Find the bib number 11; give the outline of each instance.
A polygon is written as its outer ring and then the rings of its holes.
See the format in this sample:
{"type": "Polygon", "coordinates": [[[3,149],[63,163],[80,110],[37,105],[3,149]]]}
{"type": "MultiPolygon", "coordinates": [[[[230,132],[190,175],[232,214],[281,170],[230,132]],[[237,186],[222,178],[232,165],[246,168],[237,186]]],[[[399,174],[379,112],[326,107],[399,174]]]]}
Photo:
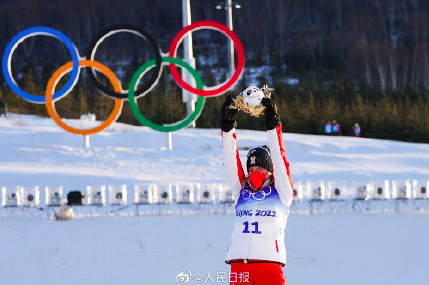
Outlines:
{"type": "Polygon", "coordinates": [[[261,231],[259,231],[258,226],[258,222],[256,222],[250,224],[254,226],[254,230],[250,232],[249,229],[249,221],[248,223],[247,221],[243,223],[244,227],[243,233],[250,233],[257,234],[261,234],[261,231]]]}

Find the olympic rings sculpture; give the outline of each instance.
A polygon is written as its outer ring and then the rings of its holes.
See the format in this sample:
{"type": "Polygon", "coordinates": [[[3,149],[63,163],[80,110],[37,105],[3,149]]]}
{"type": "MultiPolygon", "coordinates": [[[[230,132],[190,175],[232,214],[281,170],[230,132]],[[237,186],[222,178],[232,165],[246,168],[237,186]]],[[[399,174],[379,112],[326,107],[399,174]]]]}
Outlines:
{"type": "Polygon", "coordinates": [[[189,25],[180,30],[171,43],[168,54],[163,54],[159,45],[150,33],[134,25],[116,25],[109,27],[102,31],[92,40],[85,57],[80,57],[78,50],[71,40],[61,32],[52,28],[43,26],[36,26],[19,32],[7,45],[2,58],[2,70],[6,83],[16,95],[29,102],[39,104],[45,103],[50,117],[62,128],[68,132],[81,135],[93,134],[102,131],[118,119],[122,109],[123,101],[128,100],[134,115],[141,124],[162,132],[172,132],[186,127],[198,118],[204,106],[205,97],[211,97],[218,96],[229,90],[239,80],[244,68],[244,52],[242,44],[236,34],[227,27],[217,22],[205,20],[189,25]],[[219,85],[212,87],[205,87],[198,72],[186,62],[176,57],[178,47],[188,33],[203,29],[211,29],[221,32],[232,40],[237,52],[237,68],[231,77],[219,85]],[[43,35],[53,37],[64,43],[71,56],[71,60],[59,68],[48,81],[46,91],[44,96],[27,93],[19,87],[12,75],[12,56],[18,45],[26,39],[38,35],[43,35]],[[89,129],[78,129],[65,124],[55,110],[55,102],[68,95],[76,84],[82,67],[90,68],[89,77],[96,87],[102,94],[115,100],[114,108],[108,118],[99,126],[89,129]],[[174,79],[179,86],[192,93],[198,95],[195,110],[185,118],[175,123],[162,125],[156,124],[147,119],[140,111],[137,104],[137,99],[149,93],[157,84],[162,74],[162,67],[167,64],[174,79]],[[94,60],[96,52],[100,44],[107,38],[119,32],[126,32],[134,34],[149,42],[153,52],[154,58],[141,65],[133,75],[128,89],[123,89],[119,80],[108,67],[94,60]],[[192,76],[195,82],[196,88],[184,81],[177,70],[177,65],[187,70],[192,76]],[[96,71],[103,73],[113,86],[113,91],[101,83],[97,76],[96,71]],[[60,79],[70,71],[70,76],[64,86],[55,92],[55,88],[60,79]],[[154,71],[148,80],[144,82],[142,87],[137,88],[144,74],[154,67],[154,71]]]}

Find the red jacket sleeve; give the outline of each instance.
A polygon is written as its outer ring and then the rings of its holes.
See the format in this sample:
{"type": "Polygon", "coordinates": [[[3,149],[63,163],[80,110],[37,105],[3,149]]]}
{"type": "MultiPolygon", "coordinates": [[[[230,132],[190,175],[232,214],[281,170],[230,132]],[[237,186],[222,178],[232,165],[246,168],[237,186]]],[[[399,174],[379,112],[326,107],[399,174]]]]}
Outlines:
{"type": "Polygon", "coordinates": [[[279,195],[281,200],[284,204],[288,206],[292,203],[293,197],[293,182],[289,163],[286,157],[285,148],[283,140],[282,131],[282,126],[278,125],[275,129],[269,130],[267,131],[268,139],[273,165],[273,172],[275,187],[279,195]]]}
{"type": "Polygon", "coordinates": [[[234,128],[230,132],[222,132],[223,163],[224,168],[227,180],[232,192],[233,197],[237,200],[243,185],[245,181],[245,176],[239,156],[237,144],[237,140],[234,128]]]}

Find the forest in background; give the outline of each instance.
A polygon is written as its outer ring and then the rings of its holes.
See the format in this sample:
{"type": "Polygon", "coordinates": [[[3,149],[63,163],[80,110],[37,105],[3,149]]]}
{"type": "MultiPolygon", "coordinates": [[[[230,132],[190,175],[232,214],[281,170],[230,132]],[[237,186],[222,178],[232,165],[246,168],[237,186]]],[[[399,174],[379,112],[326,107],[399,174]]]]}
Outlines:
{"type": "MultiPolygon", "coordinates": [[[[419,0],[331,0],[319,1],[265,0],[239,0],[242,9],[233,11],[234,30],[243,43],[246,54],[246,67],[271,67],[257,76],[259,86],[266,83],[275,88],[273,98],[279,107],[285,131],[290,132],[314,134],[320,133],[321,121],[334,119],[341,123],[344,135],[352,134],[352,125],[357,122],[362,126],[362,136],[418,142],[429,142],[429,1],[419,0]],[[297,78],[300,84],[288,85],[286,78],[297,78]]],[[[28,0],[12,1],[0,0],[0,49],[2,53],[8,41],[21,30],[36,25],[45,25],[58,29],[71,38],[83,56],[92,38],[101,30],[113,24],[125,23],[138,25],[153,34],[164,51],[168,50],[172,38],[181,28],[181,0],[130,0],[126,2],[115,0],[76,0],[62,1],[28,0]]],[[[18,48],[13,59],[15,77],[25,91],[42,95],[50,75],[70,58],[64,46],[51,39],[28,39],[18,48]]],[[[119,35],[115,40],[105,41],[96,58],[114,70],[125,86],[138,66],[152,57],[150,49],[137,39],[119,35]]],[[[225,79],[227,70],[226,41],[222,35],[209,31],[194,32],[194,50],[197,66],[205,85],[211,86],[225,79]]],[[[157,88],[138,102],[145,116],[159,123],[169,123],[185,117],[185,109],[181,101],[180,91],[166,69],[157,88]]],[[[61,116],[75,118],[86,112],[96,113],[98,118],[104,119],[113,107],[113,100],[100,95],[85,76],[81,74],[81,79],[71,94],[57,103],[57,109],[61,116]]],[[[0,75],[0,100],[7,102],[9,111],[47,116],[45,106],[27,103],[12,93],[0,75]]],[[[208,18],[225,24],[225,11],[214,9],[220,1],[202,0],[192,1],[192,22],[208,18]]],[[[225,96],[207,99],[205,107],[197,123],[197,127],[211,128],[219,126],[219,110],[225,96]]],[[[239,128],[264,128],[263,120],[240,114],[238,121],[239,128]]],[[[138,124],[126,102],[119,121],[134,124],[138,124]]],[[[245,88],[250,80],[246,73],[232,92],[236,94],[245,88]]]]}

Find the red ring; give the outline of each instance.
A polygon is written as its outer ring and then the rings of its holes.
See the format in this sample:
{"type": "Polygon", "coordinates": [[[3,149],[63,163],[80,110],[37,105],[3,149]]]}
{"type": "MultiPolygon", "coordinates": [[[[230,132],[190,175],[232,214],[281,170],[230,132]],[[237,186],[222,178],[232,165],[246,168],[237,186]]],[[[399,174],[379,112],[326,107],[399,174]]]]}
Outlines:
{"type": "Polygon", "coordinates": [[[177,68],[174,64],[170,64],[169,66],[172,77],[174,78],[178,85],[188,91],[200,96],[206,97],[217,96],[228,90],[231,86],[237,82],[244,68],[244,52],[243,47],[237,35],[226,26],[214,21],[205,20],[203,21],[199,21],[187,26],[178,32],[171,43],[169,53],[169,57],[176,57],[177,49],[184,37],[189,32],[204,28],[209,28],[220,31],[230,38],[233,42],[237,51],[237,66],[235,71],[231,78],[218,88],[209,90],[205,90],[197,89],[191,86],[184,81],[179,74],[177,68]]]}

